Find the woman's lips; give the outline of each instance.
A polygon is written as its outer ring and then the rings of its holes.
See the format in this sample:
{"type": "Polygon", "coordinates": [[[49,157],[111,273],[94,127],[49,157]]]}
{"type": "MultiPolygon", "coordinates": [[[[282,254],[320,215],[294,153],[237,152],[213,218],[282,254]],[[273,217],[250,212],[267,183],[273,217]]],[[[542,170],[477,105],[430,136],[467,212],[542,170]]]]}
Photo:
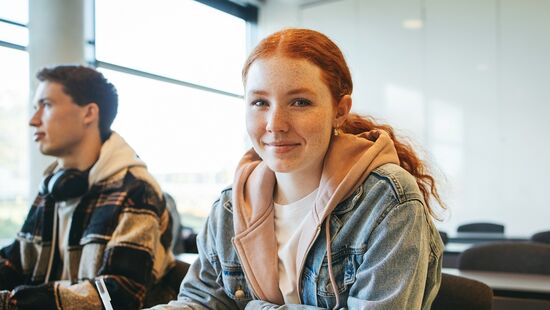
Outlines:
{"type": "Polygon", "coordinates": [[[272,143],[264,143],[266,149],[270,149],[276,153],[286,153],[291,151],[300,145],[299,143],[287,142],[276,142],[272,143]]]}

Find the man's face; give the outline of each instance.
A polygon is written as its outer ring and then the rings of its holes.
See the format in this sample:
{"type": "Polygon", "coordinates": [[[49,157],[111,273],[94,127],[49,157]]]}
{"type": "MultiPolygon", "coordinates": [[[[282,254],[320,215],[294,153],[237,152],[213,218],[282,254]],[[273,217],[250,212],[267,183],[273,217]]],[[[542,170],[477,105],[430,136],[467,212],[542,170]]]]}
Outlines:
{"type": "Polygon", "coordinates": [[[40,152],[46,155],[54,156],[59,158],[69,156],[75,152],[82,142],[87,124],[85,122],[86,110],[86,106],[80,106],[75,103],[72,98],[64,92],[62,84],[54,82],[44,81],[39,84],[33,101],[35,106],[35,112],[29,122],[30,126],[35,127],[34,141],[38,143],[40,152]]]}

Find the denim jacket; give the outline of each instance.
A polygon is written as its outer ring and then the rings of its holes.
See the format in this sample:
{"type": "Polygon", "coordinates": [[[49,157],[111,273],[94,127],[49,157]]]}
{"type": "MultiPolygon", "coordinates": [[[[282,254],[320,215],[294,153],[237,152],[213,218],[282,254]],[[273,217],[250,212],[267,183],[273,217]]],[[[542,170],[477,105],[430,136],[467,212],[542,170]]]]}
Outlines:
{"type": "MultiPolygon", "coordinates": [[[[341,307],[349,309],[429,309],[438,291],[441,279],[443,244],[428,212],[414,177],[396,164],[386,164],[374,169],[352,195],[337,205],[329,217],[330,223],[333,274],[335,275],[341,307]]],[[[181,286],[178,300],[154,309],[300,309],[332,308],[335,304],[335,294],[330,283],[326,254],[324,224],[306,257],[300,280],[300,294],[302,305],[277,305],[258,300],[250,286],[232,242],[234,237],[232,189],[228,187],[214,204],[211,213],[203,230],[198,237],[199,258],[191,267],[181,286]]]]}

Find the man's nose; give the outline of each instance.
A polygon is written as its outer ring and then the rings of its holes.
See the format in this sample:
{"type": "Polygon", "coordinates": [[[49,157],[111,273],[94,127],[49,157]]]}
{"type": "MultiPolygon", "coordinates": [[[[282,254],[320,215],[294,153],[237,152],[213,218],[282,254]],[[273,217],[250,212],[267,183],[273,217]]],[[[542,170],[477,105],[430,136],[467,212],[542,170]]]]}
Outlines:
{"type": "Polygon", "coordinates": [[[32,127],[36,127],[40,126],[41,122],[41,117],[42,109],[40,108],[38,108],[34,113],[31,118],[29,122],[29,125],[32,127]]]}

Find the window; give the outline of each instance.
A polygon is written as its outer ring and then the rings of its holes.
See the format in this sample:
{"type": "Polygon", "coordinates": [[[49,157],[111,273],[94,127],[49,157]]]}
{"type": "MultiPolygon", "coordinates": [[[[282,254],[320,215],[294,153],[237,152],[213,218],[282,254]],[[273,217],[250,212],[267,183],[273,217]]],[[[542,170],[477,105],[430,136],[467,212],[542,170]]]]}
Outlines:
{"type": "Polygon", "coordinates": [[[119,93],[119,112],[112,128],[122,135],[145,162],[164,190],[174,196],[184,224],[197,230],[202,226],[212,204],[219,195],[221,190],[232,183],[234,170],[248,144],[245,132],[240,72],[246,56],[246,44],[247,22],[243,19],[195,1],[167,0],[152,2],[138,2],[130,0],[113,1],[95,1],[95,50],[97,66],[117,88],[119,93]]]}
{"type": "Polygon", "coordinates": [[[21,226],[27,212],[29,204],[28,195],[29,182],[28,167],[28,149],[29,145],[28,132],[28,98],[29,70],[28,57],[25,47],[28,41],[27,16],[27,2],[18,0],[0,0],[0,69],[0,120],[0,185],[0,239],[12,239],[21,226]]]}
{"type": "Polygon", "coordinates": [[[231,184],[234,169],[245,148],[244,121],[244,107],[240,99],[145,78],[115,71],[102,69],[103,72],[116,87],[119,93],[119,112],[112,129],[121,134],[147,164],[149,169],[155,176],[164,190],[172,195],[175,199],[185,225],[197,229],[202,226],[212,204],[223,188],[231,184]]]}

